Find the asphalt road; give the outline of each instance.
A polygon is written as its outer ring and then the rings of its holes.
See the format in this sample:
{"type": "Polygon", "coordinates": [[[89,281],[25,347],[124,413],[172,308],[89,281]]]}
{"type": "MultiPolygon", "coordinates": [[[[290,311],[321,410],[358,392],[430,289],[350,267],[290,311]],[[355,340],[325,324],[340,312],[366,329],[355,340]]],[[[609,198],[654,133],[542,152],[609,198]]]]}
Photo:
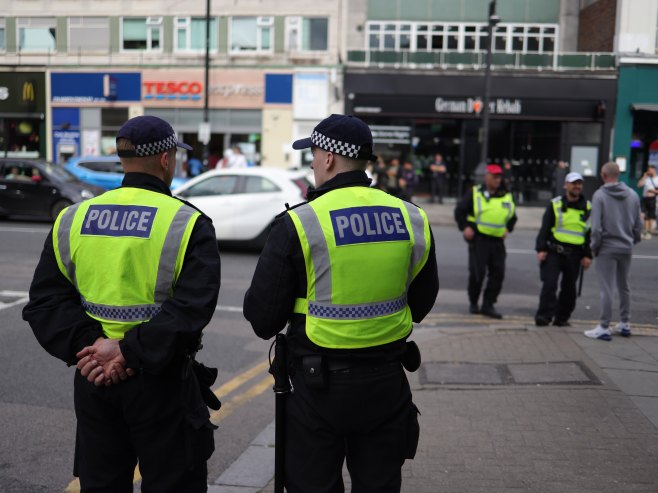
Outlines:
{"type": "MultiPolygon", "coordinates": [[[[50,225],[40,222],[0,221],[0,416],[0,492],[47,492],[76,491],[71,475],[75,425],[75,418],[72,408],[72,386],[73,370],[49,355],[39,346],[21,315],[30,281],[50,225]]],[[[242,452],[259,432],[273,419],[274,399],[271,390],[272,381],[265,371],[269,342],[256,338],[241,313],[242,300],[257,262],[257,254],[234,251],[222,251],[222,287],[215,316],[205,331],[204,346],[199,359],[220,370],[216,388],[224,405],[212,418],[219,427],[215,434],[217,450],[209,462],[209,483],[218,477],[242,452]]],[[[467,249],[455,228],[437,227],[435,231],[441,286],[439,298],[425,325],[459,326],[473,323],[473,316],[467,316],[466,277],[467,249]]],[[[536,307],[540,284],[533,248],[535,231],[521,230],[511,235],[507,242],[508,253],[506,278],[498,307],[512,323],[531,321],[536,307]]],[[[658,271],[658,238],[638,245],[632,265],[633,323],[654,328],[658,325],[656,302],[655,278],[658,271]]],[[[599,296],[595,273],[591,269],[585,276],[583,294],[572,318],[596,324],[599,296]]]]}

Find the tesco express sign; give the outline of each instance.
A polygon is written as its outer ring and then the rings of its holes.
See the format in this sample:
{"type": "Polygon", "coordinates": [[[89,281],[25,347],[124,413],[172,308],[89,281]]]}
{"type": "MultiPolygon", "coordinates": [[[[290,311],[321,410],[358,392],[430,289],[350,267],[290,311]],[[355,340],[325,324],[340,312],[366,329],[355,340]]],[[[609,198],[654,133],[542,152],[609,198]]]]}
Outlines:
{"type": "Polygon", "coordinates": [[[200,82],[192,81],[143,81],[144,94],[143,99],[148,100],[200,100],[203,87],[200,82]]]}

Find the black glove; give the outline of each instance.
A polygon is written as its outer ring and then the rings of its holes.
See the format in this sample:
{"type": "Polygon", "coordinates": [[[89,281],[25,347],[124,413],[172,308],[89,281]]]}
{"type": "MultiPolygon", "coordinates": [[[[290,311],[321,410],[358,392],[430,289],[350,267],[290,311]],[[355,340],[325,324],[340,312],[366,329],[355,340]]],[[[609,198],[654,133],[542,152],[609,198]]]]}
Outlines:
{"type": "Polygon", "coordinates": [[[201,395],[206,405],[213,410],[219,410],[221,407],[221,403],[217,397],[213,392],[211,388],[216,379],[219,371],[215,368],[206,367],[205,365],[194,360],[192,360],[192,368],[199,384],[201,395]]]}

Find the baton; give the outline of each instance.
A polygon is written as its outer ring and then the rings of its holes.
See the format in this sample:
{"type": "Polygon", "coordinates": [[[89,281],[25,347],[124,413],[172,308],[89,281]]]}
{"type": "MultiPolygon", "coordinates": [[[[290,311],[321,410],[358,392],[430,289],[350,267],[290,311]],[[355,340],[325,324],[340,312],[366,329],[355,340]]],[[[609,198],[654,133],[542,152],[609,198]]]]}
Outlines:
{"type": "Polygon", "coordinates": [[[579,270],[579,281],[577,297],[580,297],[582,293],[583,282],[584,274],[584,269],[581,263],[579,270]]]}
{"type": "Polygon", "coordinates": [[[287,356],[286,337],[282,334],[277,334],[275,339],[274,360],[272,364],[272,371],[274,378],[274,385],[273,390],[275,394],[275,476],[274,493],[284,493],[285,459],[285,403],[287,395],[291,392],[291,387],[287,370],[287,356]]]}

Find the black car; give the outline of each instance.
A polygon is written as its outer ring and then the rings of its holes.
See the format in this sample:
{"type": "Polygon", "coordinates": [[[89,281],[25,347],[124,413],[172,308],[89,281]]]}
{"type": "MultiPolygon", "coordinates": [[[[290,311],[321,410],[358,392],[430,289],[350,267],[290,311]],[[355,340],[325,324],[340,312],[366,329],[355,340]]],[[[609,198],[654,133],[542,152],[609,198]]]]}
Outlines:
{"type": "Polygon", "coordinates": [[[104,192],[101,188],[83,183],[70,173],[61,167],[45,161],[15,158],[0,158],[0,216],[14,215],[21,216],[44,217],[54,220],[64,208],[74,203],[91,198],[104,192]]]}

